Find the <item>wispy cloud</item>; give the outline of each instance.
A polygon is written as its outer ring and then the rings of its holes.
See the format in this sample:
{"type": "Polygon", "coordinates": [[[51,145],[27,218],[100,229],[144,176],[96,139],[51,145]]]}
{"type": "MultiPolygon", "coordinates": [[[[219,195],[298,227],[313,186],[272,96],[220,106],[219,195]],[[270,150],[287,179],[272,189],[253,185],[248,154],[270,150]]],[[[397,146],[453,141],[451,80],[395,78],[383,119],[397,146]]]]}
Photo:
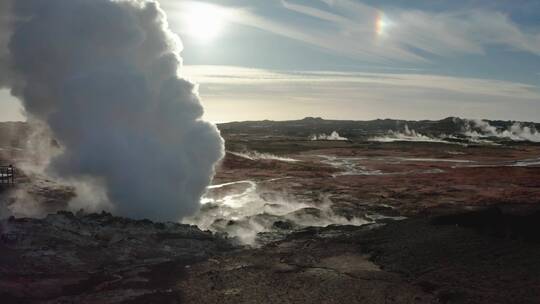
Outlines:
{"type": "Polygon", "coordinates": [[[350,86],[359,89],[375,86],[396,87],[446,91],[464,94],[526,99],[540,99],[540,92],[536,86],[514,82],[484,79],[422,74],[345,72],[331,71],[276,71],[228,66],[186,66],[183,73],[198,82],[207,85],[250,85],[273,84],[277,86],[285,84],[310,84],[340,86],[350,86]]]}
{"type": "Polygon", "coordinates": [[[286,9],[332,23],[332,27],[326,27],[324,31],[330,31],[343,42],[355,41],[356,47],[364,49],[368,53],[375,53],[389,59],[406,60],[415,60],[422,57],[416,50],[439,56],[448,56],[461,53],[483,54],[489,46],[501,46],[540,55],[540,32],[524,32],[504,14],[494,11],[485,11],[478,9],[463,11],[453,11],[437,13],[394,8],[385,12],[369,6],[346,0],[322,1],[329,4],[329,11],[324,11],[308,6],[296,4],[283,0],[283,5],[286,9]],[[378,18],[385,18],[387,28],[384,37],[377,36],[372,34],[378,18]]]}
{"type": "Polygon", "coordinates": [[[214,121],[275,118],[280,119],[300,118],[309,115],[333,118],[366,119],[392,117],[418,119],[447,117],[451,115],[506,119],[522,119],[537,120],[540,114],[540,93],[537,87],[515,82],[421,74],[373,73],[357,73],[326,71],[277,71],[226,66],[185,66],[183,74],[200,83],[202,97],[208,112],[208,117],[214,121]],[[243,109],[232,115],[230,109],[243,109]]]}
{"type": "MultiPolygon", "coordinates": [[[[248,8],[234,7],[222,7],[234,16],[228,21],[264,30],[282,36],[299,41],[339,54],[370,62],[425,62],[430,60],[430,56],[453,56],[461,54],[484,54],[488,48],[493,46],[540,55],[540,34],[538,30],[521,28],[505,14],[492,10],[472,9],[460,11],[431,12],[393,7],[385,10],[350,0],[328,0],[310,1],[309,5],[297,3],[293,0],[283,0],[275,2],[282,11],[318,21],[313,23],[298,22],[295,18],[285,18],[274,15],[265,15],[248,8]]],[[[183,5],[166,4],[177,9],[183,5]]]]}
{"type": "MultiPolygon", "coordinates": [[[[247,33],[252,28],[275,34],[272,41],[278,45],[273,51],[284,52],[279,56],[289,56],[288,50],[278,48],[284,37],[305,43],[306,59],[299,66],[315,69],[321,66],[320,58],[312,49],[326,50],[336,62],[335,69],[351,70],[350,62],[367,68],[371,73],[323,71],[318,72],[265,70],[223,66],[186,66],[183,73],[201,84],[201,94],[206,107],[208,118],[215,121],[261,119],[271,118],[280,119],[299,118],[310,115],[337,118],[364,119],[386,117],[408,118],[412,119],[437,118],[453,115],[458,116],[524,120],[537,120],[540,115],[540,92],[534,81],[517,75],[522,68],[510,66],[540,55],[540,28],[516,23],[497,7],[449,8],[429,11],[407,7],[374,7],[358,1],[344,0],[280,0],[257,2],[231,0],[236,6],[220,6],[218,0],[205,0],[217,5],[228,13],[228,22],[242,26],[247,33]],[[500,70],[496,68],[506,54],[515,61],[504,62],[500,70]],[[425,70],[399,70],[405,66],[421,67],[425,70]],[[478,66],[474,64],[475,57],[464,57],[482,54],[478,66]],[[392,70],[373,69],[369,66],[385,66],[392,70]],[[469,77],[445,76],[451,72],[469,77]],[[504,79],[508,81],[487,79],[481,77],[504,79]]],[[[194,1],[165,1],[171,20],[181,20],[183,7],[194,1]]],[[[261,50],[259,68],[276,66],[263,60],[267,50],[261,50]]],[[[518,75],[535,75],[536,64],[518,75]]],[[[242,60],[212,60],[216,62],[243,64],[242,60]]]]}

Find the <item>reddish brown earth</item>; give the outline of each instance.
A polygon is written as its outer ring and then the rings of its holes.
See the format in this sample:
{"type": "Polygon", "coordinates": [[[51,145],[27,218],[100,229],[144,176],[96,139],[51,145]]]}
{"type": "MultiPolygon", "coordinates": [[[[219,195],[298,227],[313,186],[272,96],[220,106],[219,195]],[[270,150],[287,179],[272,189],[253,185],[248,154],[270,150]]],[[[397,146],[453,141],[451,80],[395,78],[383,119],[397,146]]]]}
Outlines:
{"type": "MultiPolygon", "coordinates": [[[[331,202],[330,207],[335,214],[348,218],[374,219],[372,215],[405,216],[403,220],[377,220],[366,226],[305,227],[289,230],[279,238],[273,238],[273,231],[260,236],[269,240],[256,248],[240,246],[223,237],[185,225],[164,224],[118,218],[105,214],[77,215],[62,213],[43,219],[11,219],[0,222],[0,302],[9,303],[540,303],[540,236],[540,165],[518,166],[520,161],[540,158],[540,146],[529,144],[506,146],[468,146],[428,143],[311,142],[288,139],[244,141],[239,137],[228,140],[228,149],[232,152],[258,151],[298,160],[293,162],[270,159],[251,159],[229,152],[218,168],[214,184],[246,180],[256,181],[260,198],[271,203],[276,196],[286,197],[288,202],[311,202],[315,207],[331,202]]],[[[20,180],[19,187],[33,190],[38,201],[49,202],[51,212],[62,208],[73,194],[72,190],[53,183],[35,182],[35,177],[27,176],[20,180]]],[[[228,190],[244,190],[246,184],[218,189],[216,195],[226,195],[228,190]]]]}
{"type": "Polygon", "coordinates": [[[501,147],[493,146],[462,147],[456,145],[434,144],[392,144],[367,145],[358,147],[311,150],[285,156],[302,161],[296,162],[287,162],[272,160],[249,160],[229,153],[219,168],[215,181],[217,183],[251,179],[260,180],[288,177],[264,184],[265,189],[285,192],[292,195],[302,196],[312,193],[329,195],[334,204],[386,205],[396,209],[401,215],[410,216],[421,213],[425,214],[454,211],[500,204],[530,204],[535,205],[540,203],[540,146],[501,147]],[[344,169],[324,163],[320,155],[348,158],[358,158],[352,161],[369,172],[380,171],[381,174],[367,175],[338,175],[344,169]],[[536,165],[528,166],[513,166],[515,162],[537,158],[536,165]]]}
{"type": "Polygon", "coordinates": [[[286,192],[292,199],[322,201],[321,196],[330,197],[335,213],[364,218],[369,213],[407,216],[409,219],[360,227],[338,226],[323,228],[308,228],[294,232],[284,239],[253,249],[220,255],[190,268],[186,280],[179,284],[186,291],[183,296],[187,302],[216,303],[540,303],[540,263],[537,257],[540,253],[540,166],[515,167],[516,161],[539,158],[540,146],[499,147],[467,147],[435,144],[404,144],[394,143],[301,151],[284,156],[302,161],[293,163],[271,160],[251,160],[228,154],[218,171],[217,182],[252,179],[260,181],[261,192],[286,192]],[[381,170],[383,175],[338,175],[344,170],[321,162],[320,155],[357,158],[354,162],[368,171],[381,170]],[[425,159],[404,161],[403,158],[425,159]],[[268,178],[287,178],[269,181],[268,178]]]}

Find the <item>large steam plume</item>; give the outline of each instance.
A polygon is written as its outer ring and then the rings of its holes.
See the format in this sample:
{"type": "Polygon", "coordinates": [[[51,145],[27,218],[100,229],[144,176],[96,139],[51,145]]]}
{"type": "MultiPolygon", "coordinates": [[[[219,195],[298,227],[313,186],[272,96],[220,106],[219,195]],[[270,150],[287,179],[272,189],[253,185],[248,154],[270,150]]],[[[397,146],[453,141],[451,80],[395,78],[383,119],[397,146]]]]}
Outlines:
{"type": "Polygon", "coordinates": [[[46,123],[63,148],[63,153],[51,161],[50,170],[62,177],[82,180],[90,178],[104,184],[109,198],[114,205],[117,213],[126,216],[159,220],[176,220],[197,210],[200,198],[213,175],[214,165],[223,155],[223,142],[215,126],[202,120],[203,109],[199,101],[195,85],[179,77],[181,42],[169,29],[165,15],[154,0],[18,0],[11,2],[2,0],[0,45],[8,48],[0,50],[0,86],[9,87],[14,95],[22,101],[29,117],[46,123]]]}

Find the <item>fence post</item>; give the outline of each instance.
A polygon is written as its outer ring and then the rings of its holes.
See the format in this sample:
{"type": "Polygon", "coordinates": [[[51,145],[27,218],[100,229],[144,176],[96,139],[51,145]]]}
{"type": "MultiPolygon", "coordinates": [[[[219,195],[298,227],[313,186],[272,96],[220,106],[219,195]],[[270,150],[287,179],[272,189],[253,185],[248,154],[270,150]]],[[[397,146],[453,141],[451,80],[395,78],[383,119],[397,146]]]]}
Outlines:
{"type": "Polygon", "coordinates": [[[15,169],[12,164],[8,166],[0,166],[0,185],[6,185],[10,186],[15,184],[15,169]]]}
{"type": "Polygon", "coordinates": [[[13,185],[15,184],[15,171],[13,166],[11,165],[9,165],[9,169],[8,176],[10,179],[10,184],[13,185]]]}

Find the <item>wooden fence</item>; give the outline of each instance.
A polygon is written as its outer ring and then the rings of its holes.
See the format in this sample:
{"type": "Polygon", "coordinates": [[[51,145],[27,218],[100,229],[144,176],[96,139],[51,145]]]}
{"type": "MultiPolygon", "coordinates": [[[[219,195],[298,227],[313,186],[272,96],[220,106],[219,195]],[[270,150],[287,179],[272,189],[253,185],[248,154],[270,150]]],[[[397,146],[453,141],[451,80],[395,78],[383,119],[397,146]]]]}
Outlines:
{"type": "Polygon", "coordinates": [[[14,167],[10,165],[11,166],[0,166],[0,186],[3,185],[14,185],[15,183],[15,171],[14,167]]]}

